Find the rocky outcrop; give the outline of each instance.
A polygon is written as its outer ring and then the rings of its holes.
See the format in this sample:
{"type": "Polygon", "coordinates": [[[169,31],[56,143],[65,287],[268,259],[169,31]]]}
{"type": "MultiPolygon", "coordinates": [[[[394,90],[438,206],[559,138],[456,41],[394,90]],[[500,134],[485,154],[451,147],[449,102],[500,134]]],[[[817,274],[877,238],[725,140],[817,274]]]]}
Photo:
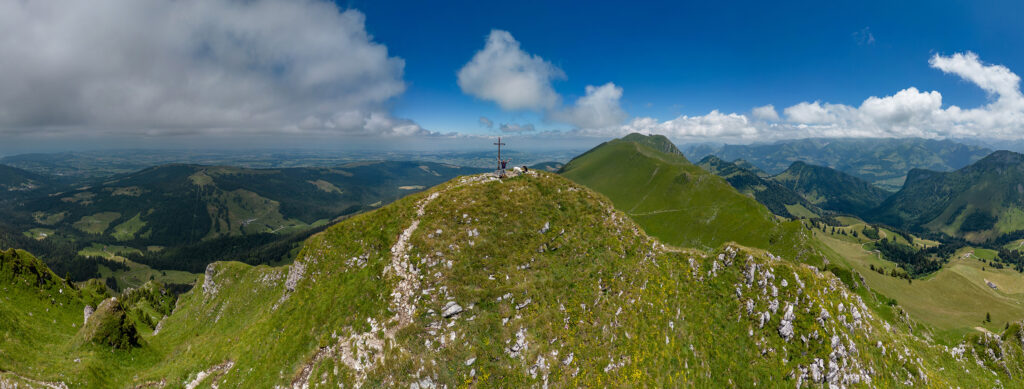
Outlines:
{"type": "Polygon", "coordinates": [[[217,388],[217,380],[233,368],[234,362],[229,360],[223,363],[213,366],[206,370],[200,372],[191,380],[185,384],[185,389],[195,389],[201,384],[209,378],[211,388],[217,388]]]}
{"type": "Polygon", "coordinates": [[[84,306],[83,314],[84,318],[83,321],[83,325],[85,325],[94,312],[95,308],[89,305],[84,306]]]}
{"type": "Polygon", "coordinates": [[[115,348],[124,349],[140,346],[142,339],[131,319],[127,316],[124,308],[115,296],[101,302],[84,326],[80,329],[77,336],[79,344],[90,342],[115,348]]]}
{"type": "Polygon", "coordinates": [[[463,311],[463,307],[453,301],[449,301],[442,310],[442,316],[445,318],[450,318],[462,312],[463,311]]]}

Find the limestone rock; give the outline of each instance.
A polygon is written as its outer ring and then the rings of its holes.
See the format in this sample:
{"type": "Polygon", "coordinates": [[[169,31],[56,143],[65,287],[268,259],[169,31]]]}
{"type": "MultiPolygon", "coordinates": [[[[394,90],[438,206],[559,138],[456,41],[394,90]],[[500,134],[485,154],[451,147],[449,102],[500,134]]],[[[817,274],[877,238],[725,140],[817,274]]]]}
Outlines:
{"type": "Polygon", "coordinates": [[[442,310],[442,316],[445,318],[449,318],[458,314],[463,311],[463,307],[453,301],[449,301],[442,310]]]}
{"type": "Polygon", "coordinates": [[[794,330],[792,322],[795,318],[793,311],[793,304],[788,304],[778,329],[779,334],[788,342],[794,335],[794,330]]]}
{"type": "Polygon", "coordinates": [[[92,306],[88,305],[86,305],[83,312],[84,316],[83,325],[88,322],[88,320],[95,310],[92,306]]]}

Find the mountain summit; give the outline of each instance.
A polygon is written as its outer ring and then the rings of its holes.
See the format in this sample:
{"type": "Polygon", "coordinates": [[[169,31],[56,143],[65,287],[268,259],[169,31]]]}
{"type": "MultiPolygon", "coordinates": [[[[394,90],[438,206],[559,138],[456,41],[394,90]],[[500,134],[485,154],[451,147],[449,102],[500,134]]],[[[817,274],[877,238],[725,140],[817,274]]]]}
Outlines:
{"type": "MultiPolygon", "coordinates": [[[[513,179],[499,180],[490,175],[466,176],[345,221],[309,239],[293,264],[281,267],[251,266],[231,261],[211,264],[196,287],[180,297],[172,312],[151,326],[133,318],[136,312],[161,312],[139,304],[161,294],[156,289],[119,300],[119,309],[105,309],[104,323],[132,324],[139,337],[125,348],[113,348],[101,338],[75,337],[82,323],[82,304],[53,300],[53,287],[44,295],[19,294],[17,310],[47,308],[36,324],[56,333],[0,360],[0,382],[79,387],[217,386],[222,387],[330,387],[544,386],[730,386],[741,382],[759,386],[940,384],[989,386],[1024,372],[1014,358],[995,374],[962,375],[964,371],[993,366],[1021,354],[1020,327],[1014,324],[1004,337],[965,345],[950,353],[885,322],[869,304],[829,273],[758,250],[728,244],[711,252],[669,247],[650,237],[602,196],[553,174],[532,171],[513,179]],[[38,360],[51,361],[28,370],[38,360]]],[[[18,280],[1,287],[28,290],[18,280]]],[[[12,262],[0,257],[0,271],[6,272],[12,262]]],[[[17,339],[21,333],[6,331],[4,339],[17,339]]],[[[33,322],[33,316],[18,314],[18,321],[33,322]]],[[[2,314],[16,306],[0,304],[2,314]]],[[[114,334],[133,333],[129,327],[114,334]]]]}
{"type": "Polygon", "coordinates": [[[608,197],[620,209],[632,218],[650,234],[670,244],[689,247],[714,248],[731,241],[755,247],[770,247],[785,240],[789,249],[797,244],[798,224],[782,225],[771,212],[752,198],[738,192],[724,180],[691,163],[680,154],[664,152],[660,149],[673,149],[658,141],[659,149],[650,147],[650,141],[663,138],[633,135],[603,143],[572,160],[563,167],[561,175],[608,197]]]}
{"type": "Polygon", "coordinates": [[[623,141],[632,142],[644,145],[658,151],[669,154],[673,154],[683,156],[683,153],[677,148],[673,142],[663,135],[647,135],[636,133],[632,133],[620,139],[623,141]]]}

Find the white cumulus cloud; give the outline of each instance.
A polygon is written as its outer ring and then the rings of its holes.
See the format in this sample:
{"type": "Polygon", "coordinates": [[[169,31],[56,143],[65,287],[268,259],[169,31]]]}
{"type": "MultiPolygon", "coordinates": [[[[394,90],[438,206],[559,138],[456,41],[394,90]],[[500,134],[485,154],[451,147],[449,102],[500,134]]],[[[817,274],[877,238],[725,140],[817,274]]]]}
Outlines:
{"type": "Polygon", "coordinates": [[[610,82],[601,86],[585,86],[586,95],[578,99],[573,106],[565,108],[564,110],[552,112],[550,116],[553,120],[571,124],[578,128],[591,129],[598,129],[621,125],[629,117],[620,105],[623,89],[610,82]]]}
{"type": "Polygon", "coordinates": [[[662,121],[649,117],[638,117],[621,126],[599,129],[579,129],[575,131],[582,135],[607,136],[620,136],[635,132],[646,134],[661,134],[676,139],[733,138],[746,138],[757,134],[758,130],[745,115],[733,113],[727,114],[714,110],[705,115],[689,116],[683,115],[671,120],[662,121]]]}
{"type": "Polygon", "coordinates": [[[970,52],[959,53],[946,57],[936,54],[930,59],[929,63],[932,67],[949,74],[954,74],[975,84],[990,94],[998,98],[997,102],[1013,105],[1019,109],[1023,99],[1019,86],[1020,77],[1003,65],[987,65],[981,62],[977,54],[970,52]]]}
{"type": "Polygon", "coordinates": [[[457,82],[463,92],[481,99],[495,102],[504,110],[541,110],[555,108],[560,102],[560,97],[554,90],[551,84],[553,80],[566,78],[564,72],[539,56],[529,54],[520,48],[520,44],[508,31],[492,30],[483,49],[477,52],[469,62],[457,72],[457,82]]]}
{"type": "Polygon", "coordinates": [[[753,117],[761,120],[778,121],[780,118],[773,104],[769,104],[767,105],[753,108],[752,113],[753,117]]]}
{"type": "Polygon", "coordinates": [[[628,119],[628,115],[621,107],[620,102],[624,89],[610,82],[599,86],[588,85],[585,89],[585,95],[579,98],[571,105],[562,106],[562,97],[552,86],[553,81],[567,78],[562,70],[540,57],[523,50],[517,40],[508,31],[492,30],[483,48],[457,72],[457,81],[463,93],[498,104],[501,109],[508,111],[532,110],[543,114],[546,121],[568,124],[575,128],[593,131],[601,129],[615,129],[628,119]]]}
{"type": "Polygon", "coordinates": [[[184,0],[0,1],[0,120],[0,132],[101,131],[119,134],[171,134],[176,133],[310,131],[351,134],[403,134],[424,133],[414,122],[391,117],[386,103],[405,91],[403,59],[391,56],[384,45],[374,42],[365,29],[363,14],[355,10],[340,11],[334,3],[318,0],[184,0]]]}

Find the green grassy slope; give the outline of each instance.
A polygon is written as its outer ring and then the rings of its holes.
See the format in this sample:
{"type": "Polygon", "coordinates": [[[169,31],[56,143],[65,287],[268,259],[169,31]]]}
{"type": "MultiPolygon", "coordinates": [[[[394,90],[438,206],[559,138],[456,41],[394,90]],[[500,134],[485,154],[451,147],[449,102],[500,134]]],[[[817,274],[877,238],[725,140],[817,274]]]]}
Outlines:
{"type": "Polygon", "coordinates": [[[1024,317],[1024,280],[1017,271],[1009,269],[986,268],[984,262],[958,254],[938,272],[924,279],[916,279],[910,284],[906,280],[877,273],[871,268],[894,269],[897,265],[880,257],[877,252],[866,250],[862,243],[818,232],[818,237],[841,256],[843,264],[858,272],[872,289],[898,302],[915,320],[932,328],[936,334],[952,334],[957,341],[963,334],[975,332],[978,327],[997,332],[1007,323],[1017,321],[1024,317]],[[999,289],[990,288],[985,281],[995,282],[999,289]],[[990,314],[992,322],[984,322],[986,314],[990,314]]]}
{"type": "Polygon", "coordinates": [[[706,170],[723,178],[739,192],[753,197],[759,202],[768,208],[774,214],[788,218],[792,218],[805,215],[794,215],[790,212],[790,208],[801,207],[807,210],[810,215],[821,214],[821,210],[816,206],[791,189],[769,179],[763,178],[755,173],[730,162],[724,161],[714,156],[708,156],[700,161],[697,165],[706,170]]]}
{"type": "MultiPolygon", "coordinates": [[[[9,371],[0,377],[65,382],[74,387],[190,386],[247,387],[469,386],[486,387],[532,386],[689,387],[855,385],[993,386],[1022,374],[1020,326],[1011,326],[1004,337],[971,338],[956,353],[908,333],[900,323],[889,324],[833,276],[754,249],[727,247],[712,253],[666,247],[644,233],[604,197],[555,175],[536,172],[502,182],[479,176],[454,181],[336,225],[307,241],[299,261],[287,267],[250,266],[229,262],[210,265],[201,284],[182,297],[155,335],[143,327],[141,346],[124,350],[70,351],[66,357],[82,360],[73,364],[9,371]]],[[[53,352],[38,348],[36,356],[53,352]]]]}
{"type": "Polygon", "coordinates": [[[1013,231],[1024,229],[1024,155],[1007,151],[998,151],[965,168],[947,173],[918,170],[911,171],[903,188],[871,212],[874,220],[905,228],[922,229],[965,238],[972,241],[979,242],[1013,231]]]}
{"type": "Polygon", "coordinates": [[[861,179],[831,168],[807,164],[803,162],[794,162],[789,168],[770,179],[798,193],[814,204],[822,208],[852,215],[863,215],[883,202],[891,193],[882,190],[861,179]]]}
{"type": "Polygon", "coordinates": [[[639,143],[625,140],[614,140],[600,145],[569,162],[562,170],[562,175],[608,197],[612,202],[644,228],[646,232],[670,244],[688,247],[713,248],[730,241],[753,247],[758,247],[793,256],[811,255],[804,249],[807,239],[798,222],[779,222],[771,212],[752,198],[739,193],[724,180],[690,163],[681,155],[663,153],[639,143]]]}
{"type": "Polygon", "coordinates": [[[114,382],[107,374],[133,365],[133,358],[151,359],[155,355],[139,335],[140,331],[152,331],[158,321],[172,311],[175,298],[161,284],[150,282],[137,289],[127,291],[117,298],[111,298],[102,283],[93,281],[74,285],[58,277],[39,260],[25,251],[9,249],[0,253],[0,386],[19,384],[23,387],[59,387],[63,384],[72,387],[108,387],[114,382]]]}

